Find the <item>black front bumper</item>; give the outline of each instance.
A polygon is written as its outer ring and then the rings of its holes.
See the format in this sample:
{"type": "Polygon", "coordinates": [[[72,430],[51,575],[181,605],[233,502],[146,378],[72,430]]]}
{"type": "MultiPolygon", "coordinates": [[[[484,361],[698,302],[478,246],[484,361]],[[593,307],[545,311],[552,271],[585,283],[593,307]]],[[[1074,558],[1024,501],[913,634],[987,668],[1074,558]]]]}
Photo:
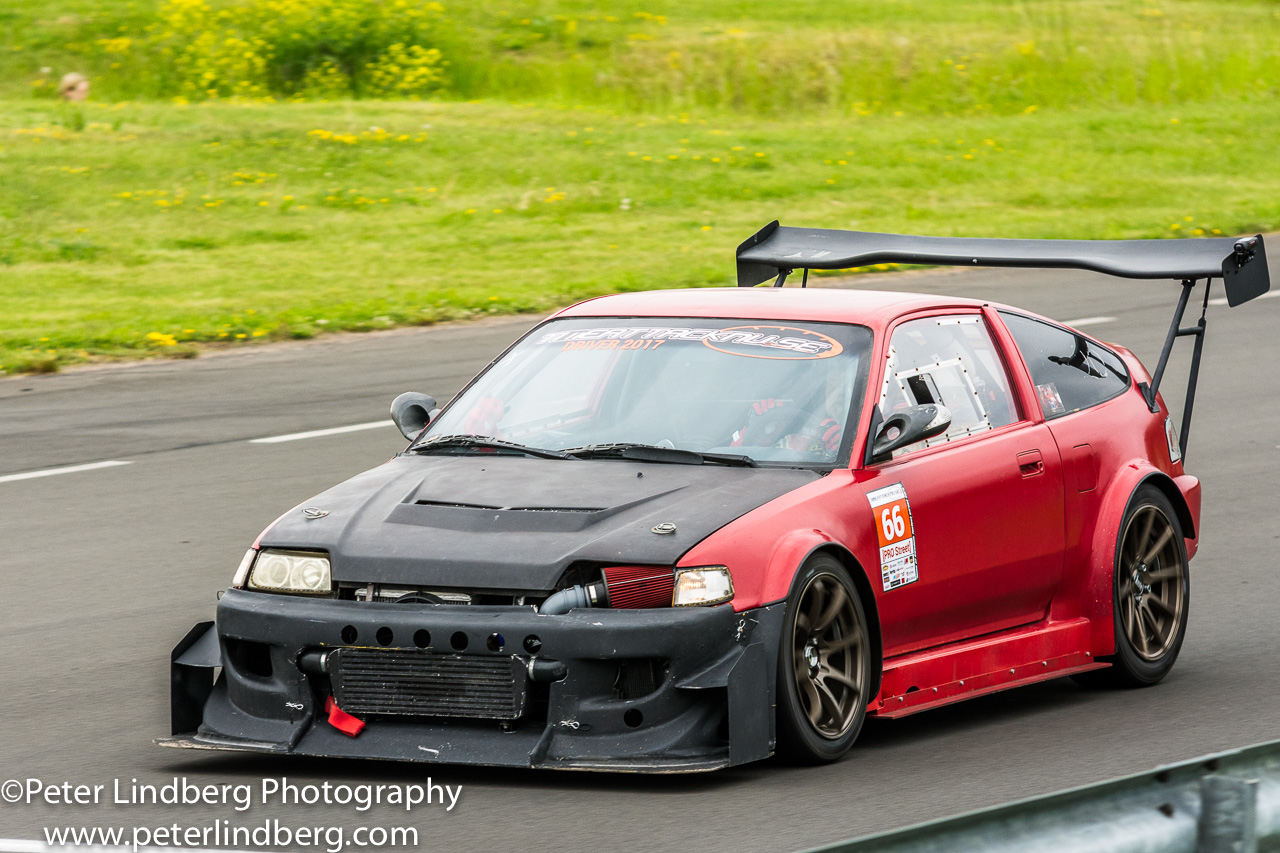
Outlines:
{"type": "Polygon", "coordinates": [[[540,615],[531,608],[454,605],[384,604],[314,599],[231,590],[218,603],[217,622],[198,625],[174,651],[172,669],[173,736],[156,742],[169,746],[464,764],[669,772],[707,770],[763,759],[773,752],[775,674],[783,604],[737,613],[730,606],[625,610],[581,609],[562,615],[540,615]],[[515,658],[522,672],[532,658],[541,662],[528,683],[531,699],[515,721],[402,716],[369,716],[365,730],[352,739],[329,725],[323,707],[333,688],[327,675],[298,668],[303,653],[345,648],[413,648],[422,631],[430,633],[429,654],[515,658]],[[638,690],[625,667],[654,674],[638,690]]]}

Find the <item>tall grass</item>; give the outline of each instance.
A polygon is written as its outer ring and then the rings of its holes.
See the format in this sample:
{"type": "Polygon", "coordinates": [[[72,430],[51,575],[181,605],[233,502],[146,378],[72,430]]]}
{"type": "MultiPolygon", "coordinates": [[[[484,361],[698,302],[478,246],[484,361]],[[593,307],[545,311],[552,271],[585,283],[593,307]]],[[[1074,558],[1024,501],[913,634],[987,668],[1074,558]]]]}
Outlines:
{"type": "MultiPolygon", "coordinates": [[[[1223,98],[1268,99],[1280,92],[1280,6],[1270,2],[1219,3],[1206,0],[973,0],[945,3],[920,0],[832,0],[820,6],[800,0],[721,2],[714,0],[497,0],[447,4],[426,29],[390,36],[396,16],[385,16],[378,0],[324,0],[317,4],[272,0],[235,0],[215,6],[209,20],[238,16],[234,35],[250,45],[275,38],[273,71],[243,95],[322,99],[346,96],[399,96],[392,86],[360,86],[362,69],[378,59],[393,40],[441,51],[443,76],[422,91],[442,87],[436,98],[557,101],[637,112],[712,109],[773,116],[864,115],[882,112],[949,113],[1016,113],[1031,108],[1203,102],[1223,98]],[[285,29],[272,7],[335,7],[349,16],[378,18],[388,44],[358,44],[359,62],[345,60],[321,27],[298,24],[301,40],[285,29]],[[335,68],[350,81],[345,91],[332,85],[335,68]]],[[[206,22],[185,35],[173,26],[172,1],[149,16],[118,0],[119,24],[110,15],[112,0],[95,0],[96,16],[65,25],[64,39],[36,38],[38,27],[27,18],[24,31],[35,48],[24,56],[0,54],[0,67],[26,64],[26,70],[10,77],[27,78],[37,92],[49,90],[34,69],[42,61],[53,76],[76,63],[93,67],[101,96],[113,99],[226,96],[236,87],[201,83],[218,61],[196,38],[217,29],[206,22]],[[38,53],[74,52],[45,62],[38,53]]],[[[245,52],[222,51],[229,62],[245,52]]]]}
{"type": "Polygon", "coordinates": [[[990,33],[947,44],[901,36],[886,39],[871,33],[822,34],[799,40],[778,41],[765,35],[707,40],[678,49],[636,48],[619,57],[615,72],[601,74],[598,85],[632,109],[723,108],[759,114],[790,114],[817,111],[867,115],[877,111],[952,112],[973,111],[1016,112],[1032,107],[1064,107],[1103,104],[1168,104],[1237,96],[1273,97],[1280,79],[1280,30],[1249,34],[1223,51],[1220,33],[1138,29],[1113,37],[1100,37],[1081,44],[1049,33],[1017,40],[990,33]]]}

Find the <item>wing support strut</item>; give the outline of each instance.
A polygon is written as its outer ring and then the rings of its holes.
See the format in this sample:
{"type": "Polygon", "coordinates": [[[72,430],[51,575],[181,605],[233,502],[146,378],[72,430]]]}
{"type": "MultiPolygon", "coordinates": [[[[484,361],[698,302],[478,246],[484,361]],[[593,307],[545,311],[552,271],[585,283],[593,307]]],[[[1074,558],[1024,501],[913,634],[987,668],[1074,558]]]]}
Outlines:
{"type": "Polygon", "coordinates": [[[1176,338],[1190,336],[1195,337],[1179,439],[1180,454],[1185,461],[1189,438],[1189,434],[1207,323],[1206,316],[1212,278],[1206,278],[1201,316],[1195,325],[1185,327],[1181,326],[1186,307],[1197,283],[1195,279],[1183,280],[1181,293],[1151,384],[1142,388],[1148,407],[1153,414],[1160,410],[1156,399],[1176,338]]]}

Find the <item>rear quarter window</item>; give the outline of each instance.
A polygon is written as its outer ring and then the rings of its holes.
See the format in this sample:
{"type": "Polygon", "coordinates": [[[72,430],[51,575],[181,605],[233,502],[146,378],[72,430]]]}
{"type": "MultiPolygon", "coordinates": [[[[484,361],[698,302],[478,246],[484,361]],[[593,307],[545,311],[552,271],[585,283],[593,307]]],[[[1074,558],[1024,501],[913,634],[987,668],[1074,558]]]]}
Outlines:
{"type": "Polygon", "coordinates": [[[1001,311],[1000,315],[1015,340],[1031,374],[1041,408],[1046,419],[1052,419],[1093,406],[1119,395],[1130,386],[1130,375],[1122,360],[1116,353],[1070,330],[1021,315],[1001,311]]]}

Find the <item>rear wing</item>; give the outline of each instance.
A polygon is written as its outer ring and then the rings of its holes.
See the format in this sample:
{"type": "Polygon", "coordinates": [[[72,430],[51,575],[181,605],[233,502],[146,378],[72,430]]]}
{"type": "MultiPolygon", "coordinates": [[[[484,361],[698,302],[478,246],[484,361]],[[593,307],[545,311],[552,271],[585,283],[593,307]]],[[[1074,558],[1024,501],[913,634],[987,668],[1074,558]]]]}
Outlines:
{"type": "Polygon", "coordinates": [[[1270,291],[1269,273],[1262,236],[1155,240],[1040,240],[936,237],[779,226],[776,219],[737,247],[737,286],[750,288],[774,278],[773,286],[780,287],[797,268],[804,271],[802,287],[806,285],[809,269],[837,270],[887,263],[1089,270],[1129,279],[1167,279],[1181,282],[1182,292],[1151,384],[1140,386],[1151,412],[1159,412],[1156,396],[1176,338],[1194,335],[1195,341],[1182,422],[1180,449],[1185,458],[1205,330],[1208,300],[1213,278],[1222,278],[1229,306],[1238,306],[1270,291]],[[1198,280],[1206,280],[1201,316],[1195,326],[1180,325],[1191,294],[1198,280]]]}

